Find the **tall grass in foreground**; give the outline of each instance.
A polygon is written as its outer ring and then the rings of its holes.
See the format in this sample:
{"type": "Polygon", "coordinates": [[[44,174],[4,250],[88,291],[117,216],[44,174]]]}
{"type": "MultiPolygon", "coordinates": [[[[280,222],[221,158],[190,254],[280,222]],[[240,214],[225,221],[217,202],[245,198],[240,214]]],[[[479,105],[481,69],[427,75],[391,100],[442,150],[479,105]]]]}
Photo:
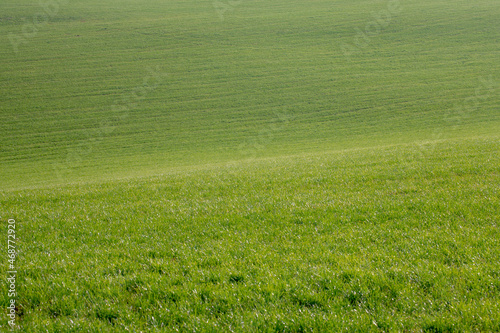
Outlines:
{"type": "MultiPolygon", "coordinates": [[[[15,218],[20,226],[19,289],[18,322],[24,332],[57,331],[245,331],[250,332],[403,331],[450,332],[500,330],[500,244],[499,141],[497,136],[437,143],[426,150],[416,150],[414,146],[396,146],[269,159],[220,167],[213,166],[154,177],[89,185],[70,185],[59,188],[15,191],[2,194],[0,216],[15,218]]],[[[1,305],[7,304],[6,284],[2,284],[0,290],[1,305]]]]}

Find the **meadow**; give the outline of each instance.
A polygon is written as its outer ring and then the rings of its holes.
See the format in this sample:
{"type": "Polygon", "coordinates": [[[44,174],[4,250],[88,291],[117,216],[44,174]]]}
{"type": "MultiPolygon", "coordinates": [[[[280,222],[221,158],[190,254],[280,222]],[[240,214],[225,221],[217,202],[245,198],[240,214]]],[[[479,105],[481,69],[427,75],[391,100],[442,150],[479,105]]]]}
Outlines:
{"type": "MultiPolygon", "coordinates": [[[[500,151],[500,5],[494,0],[462,1],[346,1],[217,1],[101,0],[36,2],[23,0],[0,3],[0,136],[0,219],[3,225],[2,248],[7,248],[7,220],[15,218],[17,239],[16,324],[20,332],[149,331],[234,332],[401,332],[500,332],[500,151]]],[[[11,300],[8,283],[0,286],[0,305],[5,309],[11,300]]],[[[4,315],[0,330],[10,329],[4,315]]]]}

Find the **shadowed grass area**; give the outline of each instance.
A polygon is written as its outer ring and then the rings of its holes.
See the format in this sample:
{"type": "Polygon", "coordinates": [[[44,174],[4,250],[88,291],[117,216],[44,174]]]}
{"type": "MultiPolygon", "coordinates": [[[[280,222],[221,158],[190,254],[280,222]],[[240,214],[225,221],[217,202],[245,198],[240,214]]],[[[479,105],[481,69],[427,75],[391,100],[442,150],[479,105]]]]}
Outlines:
{"type": "Polygon", "coordinates": [[[117,177],[160,173],[171,168],[329,150],[447,139],[499,131],[500,75],[498,52],[500,6],[493,0],[456,3],[445,1],[273,1],[231,2],[220,18],[213,2],[140,0],[60,2],[58,9],[31,34],[23,34],[45,9],[35,2],[24,0],[3,5],[0,33],[5,47],[0,50],[1,69],[0,94],[1,105],[0,186],[6,189],[83,181],[111,180],[117,177]],[[10,38],[21,38],[22,43],[11,43],[10,38]]]}

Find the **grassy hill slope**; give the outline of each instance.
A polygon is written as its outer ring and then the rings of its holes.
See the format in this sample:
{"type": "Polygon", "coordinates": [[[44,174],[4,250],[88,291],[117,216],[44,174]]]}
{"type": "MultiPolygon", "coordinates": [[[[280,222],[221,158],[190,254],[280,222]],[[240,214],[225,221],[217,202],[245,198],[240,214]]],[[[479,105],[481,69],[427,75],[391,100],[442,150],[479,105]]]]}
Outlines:
{"type": "Polygon", "coordinates": [[[499,21],[500,7],[495,1],[449,3],[445,1],[313,1],[234,2],[162,1],[88,1],[63,3],[46,9],[34,1],[19,1],[3,4],[0,28],[4,46],[1,50],[0,119],[2,138],[0,149],[1,186],[5,188],[104,179],[137,174],[153,174],[175,167],[305,152],[434,140],[498,131],[500,109],[499,21]]]}
{"type": "MultiPolygon", "coordinates": [[[[419,331],[431,332],[500,331],[499,237],[500,203],[500,96],[499,30],[500,5],[495,0],[461,1],[211,1],[117,0],[53,1],[50,6],[25,0],[0,3],[0,61],[0,221],[16,220],[16,323],[23,332],[153,331],[240,332],[419,331]]],[[[0,284],[0,305],[5,309],[10,302],[9,285],[0,284]]],[[[7,320],[1,320],[0,330],[7,330],[7,320]]],[[[0,242],[7,249],[7,232],[0,242]]]]}

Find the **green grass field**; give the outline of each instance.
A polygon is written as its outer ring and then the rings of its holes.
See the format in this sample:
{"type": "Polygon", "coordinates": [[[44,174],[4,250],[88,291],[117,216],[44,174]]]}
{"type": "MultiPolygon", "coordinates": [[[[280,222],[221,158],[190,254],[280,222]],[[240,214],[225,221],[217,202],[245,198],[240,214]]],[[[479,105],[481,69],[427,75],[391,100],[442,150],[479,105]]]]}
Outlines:
{"type": "MultiPolygon", "coordinates": [[[[48,1],[7,0],[0,3],[0,164],[0,218],[4,231],[0,244],[8,249],[8,219],[16,219],[16,328],[24,332],[152,331],[233,332],[489,332],[500,331],[500,20],[500,3],[495,0],[460,1],[428,0],[349,1],[345,0],[277,1],[54,0],[48,1]]],[[[0,286],[0,303],[4,310],[0,330],[8,331],[9,283],[0,286]]],[[[2,257],[6,277],[9,265],[7,250],[2,257]]]]}

